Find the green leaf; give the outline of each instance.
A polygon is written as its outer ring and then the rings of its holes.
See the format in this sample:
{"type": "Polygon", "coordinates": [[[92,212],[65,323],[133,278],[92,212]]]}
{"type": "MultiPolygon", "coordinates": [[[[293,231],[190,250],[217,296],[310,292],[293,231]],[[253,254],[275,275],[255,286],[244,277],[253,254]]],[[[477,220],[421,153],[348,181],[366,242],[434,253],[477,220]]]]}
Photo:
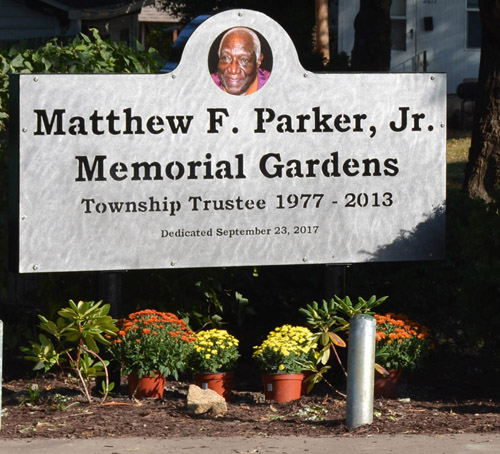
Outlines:
{"type": "Polygon", "coordinates": [[[321,345],[326,346],[329,344],[329,333],[327,332],[323,332],[322,334],[321,332],[320,342],[321,340],[321,345]]]}
{"type": "Polygon", "coordinates": [[[84,339],[84,340],[86,344],[89,349],[96,353],[99,353],[99,349],[97,345],[97,344],[92,336],[86,336],[84,339]]]}
{"type": "Polygon", "coordinates": [[[323,349],[320,354],[320,362],[323,364],[327,364],[329,360],[330,356],[330,347],[323,349]]]}
{"type": "MultiPolygon", "coordinates": [[[[41,361],[39,361],[33,368],[33,370],[38,370],[45,369],[45,371],[47,371],[45,362],[41,361]]],[[[30,357],[26,357],[27,360],[30,357]]]]}
{"type": "Polygon", "coordinates": [[[337,346],[342,347],[346,347],[347,345],[343,339],[339,336],[336,334],[332,332],[329,332],[328,335],[332,343],[337,346]]]}
{"type": "Polygon", "coordinates": [[[380,374],[384,376],[388,376],[389,374],[389,372],[382,366],[376,363],[375,364],[375,370],[380,373],[380,374]]]}
{"type": "Polygon", "coordinates": [[[14,69],[22,67],[24,64],[24,58],[22,54],[18,54],[11,60],[10,64],[11,68],[15,68],[14,69]]]}
{"type": "Polygon", "coordinates": [[[39,324],[40,328],[49,333],[57,337],[61,336],[60,335],[60,330],[57,324],[44,318],[43,316],[39,315],[40,320],[43,322],[39,324]]]}

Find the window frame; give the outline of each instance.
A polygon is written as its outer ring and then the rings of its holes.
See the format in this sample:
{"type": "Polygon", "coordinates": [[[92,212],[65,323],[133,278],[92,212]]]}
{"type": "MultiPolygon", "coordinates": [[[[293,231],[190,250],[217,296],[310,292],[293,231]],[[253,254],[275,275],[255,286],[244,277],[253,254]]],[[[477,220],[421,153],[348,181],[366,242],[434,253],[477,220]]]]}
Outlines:
{"type": "MultiPolygon", "coordinates": [[[[396,15],[390,14],[391,24],[391,52],[406,52],[408,48],[407,43],[407,33],[408,35],[407,28],[408,19],[407,4],[407,0],[401,0],[404,4],[404,15],[396,15]],[[392,43],[394,42],[392,34],[393,25],[396,21],[400,22],[404,22],[404,48],[393,48],[392,43]]],[[[391,6],[391,10],[394,3],[394,1],[391,6]]]]}
{"type": "MultiPolygon", "coordinates": [[[[469,27],[470,19],[471,14],[477,14],[479,17],[479,4],[477,1],[477,6],[469,6],[469,0],[465,0],[465,31],[464,35],[465,43],[465,50],[481,50],[481,38],[478,46],[471,46],[470,43],[469,27]]],[[[480,22],[479,23],[481,26],[480,22]]]]}

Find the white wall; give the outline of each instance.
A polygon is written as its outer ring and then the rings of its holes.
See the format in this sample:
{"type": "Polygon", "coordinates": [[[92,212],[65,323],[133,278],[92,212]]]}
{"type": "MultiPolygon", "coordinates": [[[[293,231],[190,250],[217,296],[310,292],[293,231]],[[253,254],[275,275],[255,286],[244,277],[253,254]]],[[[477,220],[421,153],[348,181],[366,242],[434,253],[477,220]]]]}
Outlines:
{"type": "MultiPolygon", "coordinates": [[[[466,0],[436,0],[432,3],[421,0],[407,0],[407,51],[392,51],[391,56],[391,71],[398,72],[410,72],[415,71],[415,54],[421,54],[425,49],[428,63],[427,72],[446,72],[448,81],[447,93],[455,93],[458,85],[465,78],[476,78],[478,74],[480,54],[480,49],[466,49],[466,0]],[[424,31],[424,18],[432,16],[434,27],[432,31],[424,31]]],[[[359,0],[339,0],[339,50],[351,54],[354,42],[354,20],[359,9],[359,0]]]]}

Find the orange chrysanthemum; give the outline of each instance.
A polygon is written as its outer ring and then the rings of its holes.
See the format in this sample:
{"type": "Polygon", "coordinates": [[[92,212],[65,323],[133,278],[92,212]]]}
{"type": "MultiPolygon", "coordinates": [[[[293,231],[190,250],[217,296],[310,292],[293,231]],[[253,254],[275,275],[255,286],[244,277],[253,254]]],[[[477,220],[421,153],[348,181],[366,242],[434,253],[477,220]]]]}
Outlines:
{"type": "Polygon", "coordinates": [[[382,315],[375,315],[376,323],[376,336],[378,361],[386,368],[396,368],[415,367],[426,353],[433,348],[429,341],[430,335],[428,328],[414,321],[410,320],[407,316],[400,314],[389,313],[382,315]]]}

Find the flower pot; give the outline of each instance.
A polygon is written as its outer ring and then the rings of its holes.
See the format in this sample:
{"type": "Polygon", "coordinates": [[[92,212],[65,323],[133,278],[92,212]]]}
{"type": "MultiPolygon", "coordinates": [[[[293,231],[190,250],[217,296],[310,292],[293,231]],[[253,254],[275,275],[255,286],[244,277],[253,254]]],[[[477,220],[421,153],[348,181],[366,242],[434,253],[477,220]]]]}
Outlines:
{"type": "Polygon", "coordinates": [[[311,382],[307,380],[310,377],[315,373],[311,371],[305,371],[301,374],[303,374],[303,381],[301,387],[301,394],[304,396],[308,395],[310,391],[308,391],[308,389],[310,385],[311,382]]]}
{"type": "Polygon", "coordinates": [[[227,401],[229,401],[231,396],[232,387],[233,373],[227,372],[229,373],[202,373],[194,374],[194,380],[196,385],[203,389],[210,389],[216,391],[220,395],[227,401]]]}
{"type": "Polygon", "coordinates": [[[304,374],[289,374],[285,373],[283,374],[273,374],[263,375],[262,379],[263,379],[265,395],[266,400],[274,400],[275,402],[282,403],[292,401],[300,398],[302,393],[302,383],[304,378],[304,374]]]}
{"type": "Polygon", "coordinates": [[[140,378],[138,377],[137,373],[131,373],[128,377],[128,391],[129,397],[134,397],[138,399],[149,398],[162,398],[163,396],[166,378],[158,373],[156,376],[147,376],[140,378]]]}
{"type": "Polygon", "coordinates": [[[398,385],[402,370],[398,369],[392,369],[388,371],[390,375],[384,376],[376,371],[375,374],[374,393],[375,397],[394,398],[398,397],[398,385]]]}

